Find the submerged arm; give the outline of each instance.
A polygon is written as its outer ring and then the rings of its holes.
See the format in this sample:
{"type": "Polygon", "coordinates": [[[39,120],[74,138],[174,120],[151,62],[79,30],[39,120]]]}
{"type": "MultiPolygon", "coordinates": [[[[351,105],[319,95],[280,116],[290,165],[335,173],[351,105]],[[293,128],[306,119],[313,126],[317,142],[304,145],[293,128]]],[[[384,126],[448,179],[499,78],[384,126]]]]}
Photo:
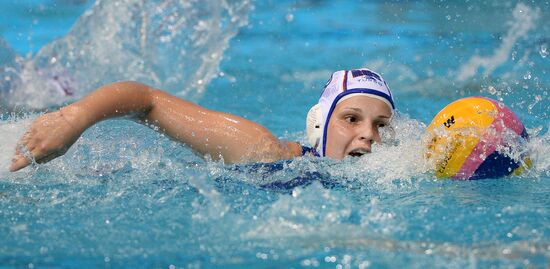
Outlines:
{"type": "Polygon", "coordinates": [[[10,166],[11,171],[19,170],[29,164],[29,153],[38,162],[46,162],[56,157],[63,155],[67,150],[87,128],[104,119],[120,116],[131,115],[142,123],[156,127],[155,130],[165,133],[174,139],[187,145],[201,156],[211,156],[214,160],[223,159],[226,163],[249,162],[259,161],[265,162],[291,158],[300,155],[301,151],[300,147],[297,143],[280,141],[270,133],[267,129],[260,125],[235,115],[210,110],[142,84],[134,82],[118,82],[101,87],[82,100],[62,108],[56,112],[46,114],[36,119],[18,144],[25,146],[18,148],[10,166]],[[22,148],[26,148],[30,152],[23,152],[22,148]]]}

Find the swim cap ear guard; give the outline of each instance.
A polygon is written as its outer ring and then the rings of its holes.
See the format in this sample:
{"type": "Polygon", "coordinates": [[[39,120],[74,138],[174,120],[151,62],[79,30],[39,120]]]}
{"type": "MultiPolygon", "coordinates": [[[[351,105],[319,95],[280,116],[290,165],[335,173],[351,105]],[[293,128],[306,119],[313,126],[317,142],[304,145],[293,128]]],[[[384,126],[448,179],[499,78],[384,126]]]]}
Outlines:
{"type": "Polygon", "coordinates": [[[351,70],[342,70],[334,72],[326,84],[317,104],[312,107],[308,113],[306,121],[306,130],[309,143],[314,146],[321,156],[326,156],[326,151],[327,129],[332,113],[339,102],[356,95],[364,95],[381,100],[388,105],[391,110],[393,115],[395,110],[392,93],[383,78],[377,73],[365,68],[351,70]]]}
{"type": "Polygon", "coordinates": [[[314,148],[318,148],[323,131],[322,112],[320,104],[315,104],[309,111],[307,115],[306,124],[306,130],[308,141],[314,148]]]}

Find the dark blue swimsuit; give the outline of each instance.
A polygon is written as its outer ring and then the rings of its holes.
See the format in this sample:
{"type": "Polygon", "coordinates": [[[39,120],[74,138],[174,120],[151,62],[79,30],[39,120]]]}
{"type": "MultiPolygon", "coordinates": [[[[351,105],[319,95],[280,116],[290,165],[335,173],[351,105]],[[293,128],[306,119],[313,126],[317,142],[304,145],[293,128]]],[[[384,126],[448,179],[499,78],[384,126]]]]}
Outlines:
{"type": "MultiPolygon", "coordinates": [[[[333,180],[328,176],[315,171],[305,171],[300,175],[292,179],[284,181],[275,181],[260,185],[260,187],[271,190],[289,193],[296,187],[310,185],[313,181],[318,181],[326,188],[333,188],[339,184],[333,180]]],[[[293,160],[284,160],[271,163],[257,163],[245,165],[237,165],[231,170],[242,172],[258,173],[260,175],[264,178],[278,171],[285,169],[285,166],[293,160]]],[[[302,156],[313,155],[311,156],[320,157],[319,153],[314,148],[302,146],[302,156]]]]}

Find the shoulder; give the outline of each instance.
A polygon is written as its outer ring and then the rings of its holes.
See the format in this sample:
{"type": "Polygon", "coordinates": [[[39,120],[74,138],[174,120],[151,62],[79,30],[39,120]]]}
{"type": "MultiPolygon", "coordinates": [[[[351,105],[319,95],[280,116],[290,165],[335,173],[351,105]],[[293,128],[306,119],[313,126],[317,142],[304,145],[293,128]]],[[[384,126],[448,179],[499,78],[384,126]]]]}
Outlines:
{"type": "Polygon", "coordinates": [[[298,142],[281,140],[280,142],[283,149],[284,153],[283,159],[291,159],[297,157],[302,156],[302,147],[298,142]]]}

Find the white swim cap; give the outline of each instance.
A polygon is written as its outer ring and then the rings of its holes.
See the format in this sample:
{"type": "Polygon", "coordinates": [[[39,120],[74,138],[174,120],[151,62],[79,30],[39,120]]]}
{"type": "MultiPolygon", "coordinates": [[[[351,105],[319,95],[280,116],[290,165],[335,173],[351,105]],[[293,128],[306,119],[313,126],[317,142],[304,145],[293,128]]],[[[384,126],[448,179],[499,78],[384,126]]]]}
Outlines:
{"type": "Polygon", "coordinates": [[[334,72],[325,86],[318,103],[312,107],[308,113],[306,123],[306,129],[309,142],[317,149],[321,156],[325,156],[326,140],[328,122],[334,109],[339,102],[356,95],[364,95],[381,100],[389,106],[393,114],[395,108],[392,95],[390,90],[383,78],[378,74],[366,68],[352,70],[342,70],[334,72]]]}

